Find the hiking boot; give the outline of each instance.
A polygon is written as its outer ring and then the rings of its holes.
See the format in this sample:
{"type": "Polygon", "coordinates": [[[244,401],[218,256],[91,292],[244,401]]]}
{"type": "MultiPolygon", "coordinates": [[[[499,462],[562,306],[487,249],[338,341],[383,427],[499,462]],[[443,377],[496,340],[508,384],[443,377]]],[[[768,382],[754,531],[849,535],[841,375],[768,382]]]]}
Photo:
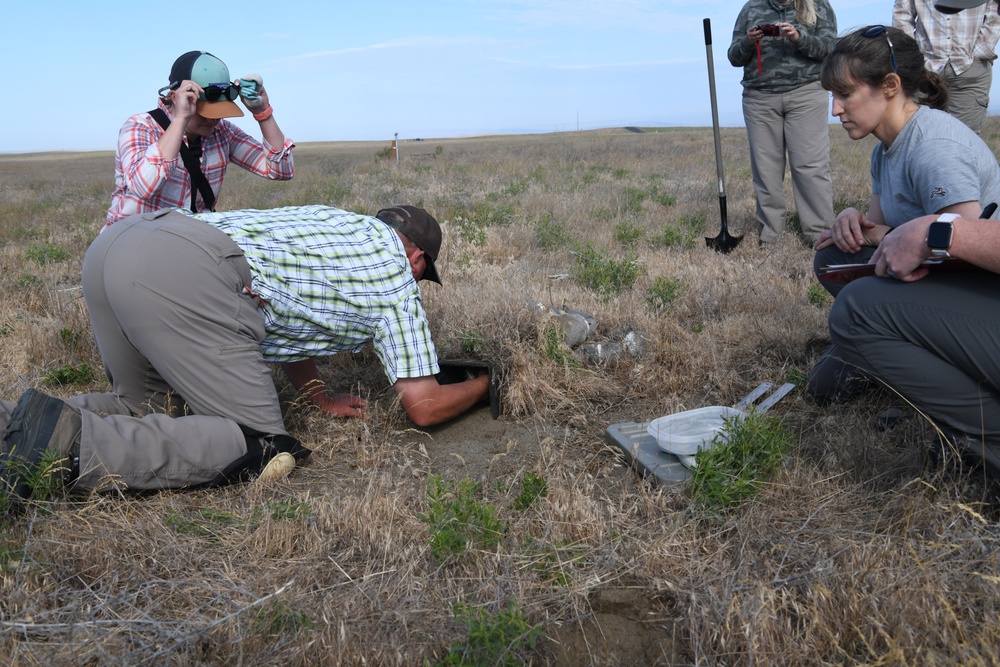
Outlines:
{"type": "Polygon", "coordinates": [[[79,440],[82,427],[80,413],[60,399],[48,395],[35,389],[30,389],[21,396],[12,412],[8,426],[3,435],[4,450],[0,455],[0,492],[13,493],[14,499],[29,500],[37,486],[50,475],[61,473],[63,483],[68,484],[75,480],[79,473],[79,440]],[[43,471],[38,470],[45,460],[47,450],[58,465],[43,471]]]}
{"type": "Polygon", "coordinates": [[[830,345],[821,355],[810,371],[808,377],[806,391],[817,403],[826,404],[833,402],[847,402],[860,396],[868,387],[870,383],[868,376],[855,366],[844,360],[835,345],[830,345]]]}
{"type": "Polygon", "coordinates": [[[989,473],[992,462],[987,453],[987,449],[981,441],[963,434],[947,433],[937,433],[930,441],[927,451],[927,465],[930,470],[942,470],[949,469],[960,475],[965,475],[985,469],[989,473]]]}
{"type": "Polygon", "coordinates": [[[917,413],[912,409],[908,407],[903,407],[895,406],[887,409],[878,415],[875,424],[876,429],[883,432],[890,430],[901,424],[914,418],[917,413]]]}

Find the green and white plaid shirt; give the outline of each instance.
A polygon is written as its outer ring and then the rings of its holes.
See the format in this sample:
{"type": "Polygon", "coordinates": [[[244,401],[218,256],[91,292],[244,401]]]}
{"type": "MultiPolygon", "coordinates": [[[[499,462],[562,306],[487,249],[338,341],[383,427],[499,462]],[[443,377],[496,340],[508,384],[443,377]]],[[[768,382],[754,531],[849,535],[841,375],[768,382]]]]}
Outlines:
{"type": "Polygon", "coordinates": [[[440,370],[418,287],[397,233],[378,219],[325,206],[305,206],[263,210],[242,210],[194,215],[229,235],[243,251],[254,275],[251,290],[263,300],[261,307],[267,331],[261,347],[266,360],[273,362],[295,361],[349,351],[357,352],[370,340],[390,381],[434,375],[440,370]]]}

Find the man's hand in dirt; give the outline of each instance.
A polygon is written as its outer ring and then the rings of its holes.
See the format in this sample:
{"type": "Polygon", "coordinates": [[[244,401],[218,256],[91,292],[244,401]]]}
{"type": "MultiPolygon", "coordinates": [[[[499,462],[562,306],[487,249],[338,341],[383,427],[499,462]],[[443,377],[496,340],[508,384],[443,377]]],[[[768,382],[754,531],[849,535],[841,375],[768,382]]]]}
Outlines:
{"type": "Polygon", "coordinates": [[[366,400],[350,394],[340,394],[332,396],[324,394],[318,394],[312,397],[314,404],[325,412],[336,417],[345,418],[363,418],[366,413],[366,400]]]}

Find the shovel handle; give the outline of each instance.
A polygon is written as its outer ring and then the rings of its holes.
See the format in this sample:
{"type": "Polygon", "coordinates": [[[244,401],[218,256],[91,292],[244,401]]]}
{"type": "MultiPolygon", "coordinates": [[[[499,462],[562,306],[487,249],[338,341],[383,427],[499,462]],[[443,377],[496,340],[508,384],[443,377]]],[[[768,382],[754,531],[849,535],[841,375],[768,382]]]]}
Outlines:
{"type": "Polygon", "coordinates": [[[711,23],[709,18],[705,18],[703,22],[706,46],[712,116],[719,190],[720,197],[725,198],[724,170],[723,166],[716,91],[714,71],[714,62],[712,50],[711,23]]]}

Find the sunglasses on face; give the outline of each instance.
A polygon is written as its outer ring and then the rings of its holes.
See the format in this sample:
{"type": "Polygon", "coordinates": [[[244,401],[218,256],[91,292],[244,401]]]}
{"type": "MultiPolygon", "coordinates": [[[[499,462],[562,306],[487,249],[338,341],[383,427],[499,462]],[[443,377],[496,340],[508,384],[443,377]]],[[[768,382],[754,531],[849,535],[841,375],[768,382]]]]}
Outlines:
{"type": "Polygon", "coordinates": [[[891,63],[893,72],[898,75],[898,71],[895,57],[893,44],[889,36],[887,28],[883,25],[876,25],[866,28],[862,34],[863,37],[868,38],[875,38],[884,35],[889,46],[891,63]]]}

